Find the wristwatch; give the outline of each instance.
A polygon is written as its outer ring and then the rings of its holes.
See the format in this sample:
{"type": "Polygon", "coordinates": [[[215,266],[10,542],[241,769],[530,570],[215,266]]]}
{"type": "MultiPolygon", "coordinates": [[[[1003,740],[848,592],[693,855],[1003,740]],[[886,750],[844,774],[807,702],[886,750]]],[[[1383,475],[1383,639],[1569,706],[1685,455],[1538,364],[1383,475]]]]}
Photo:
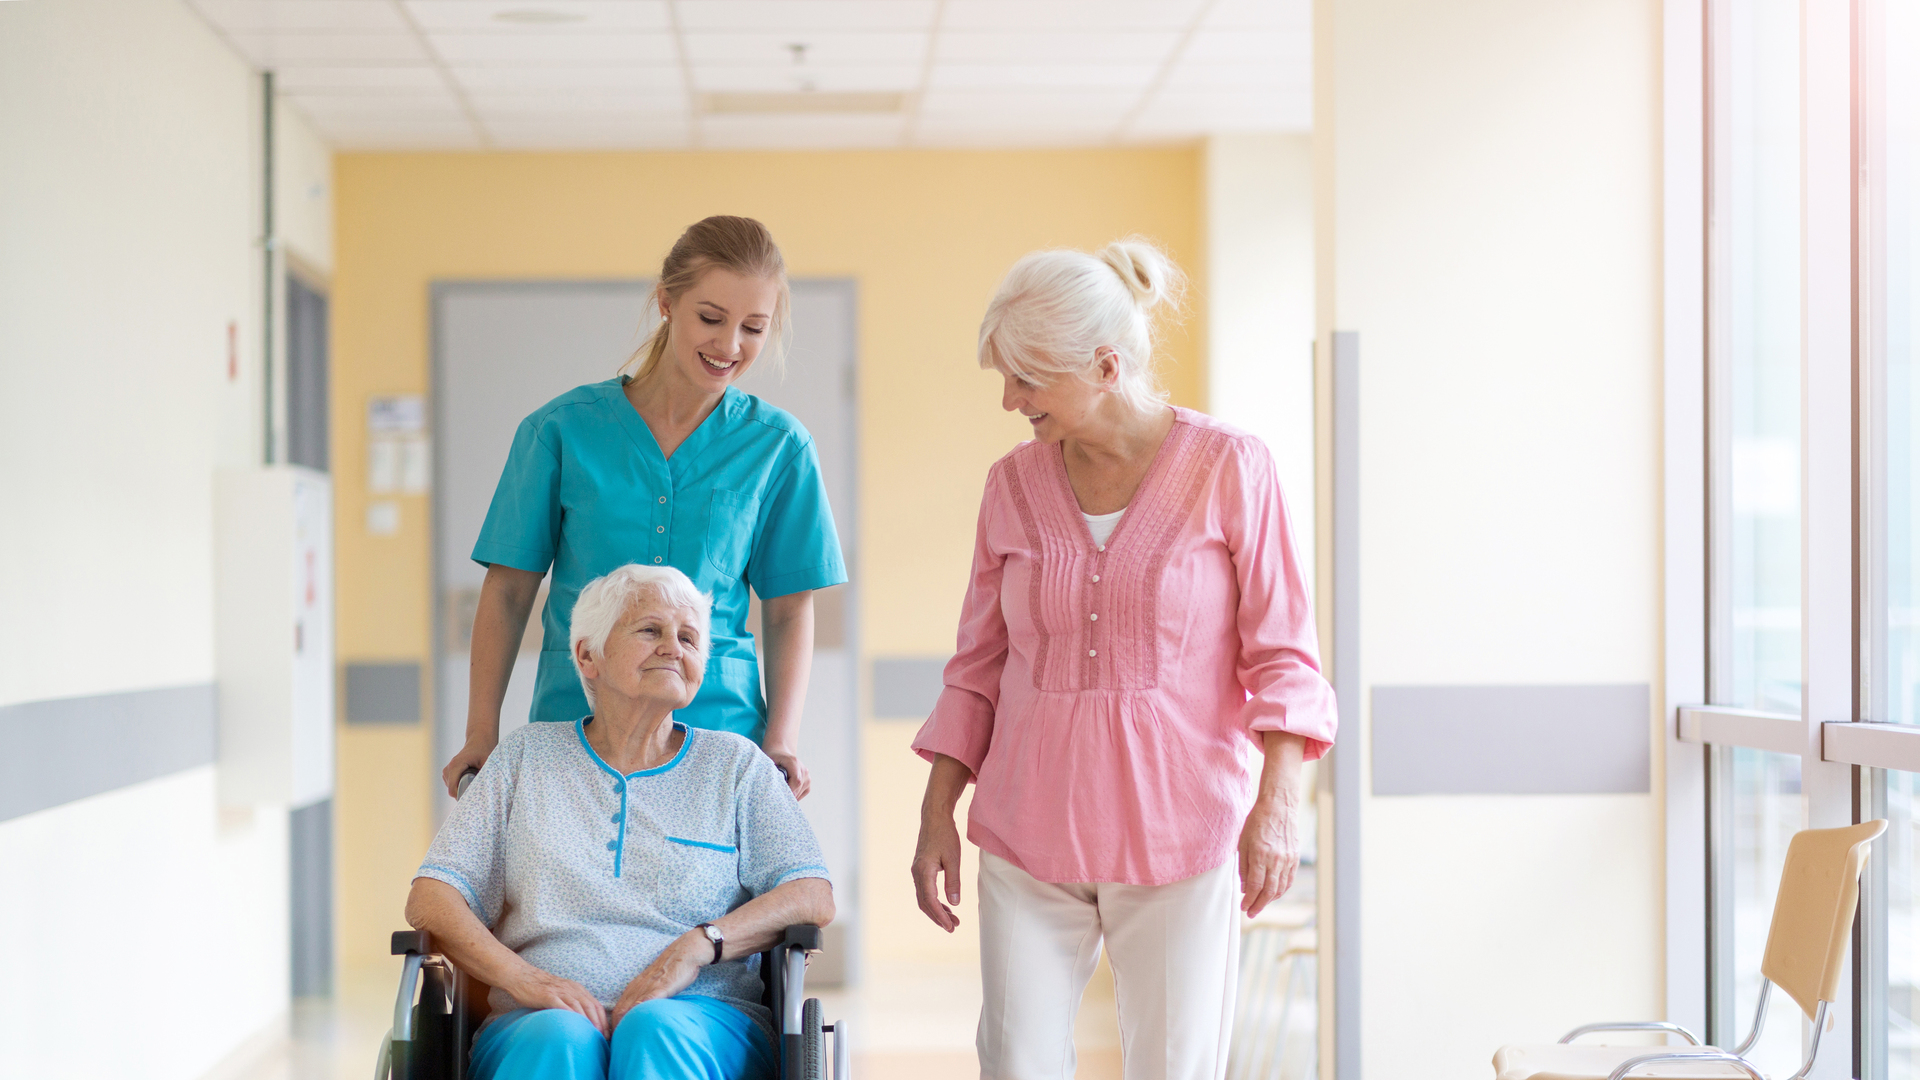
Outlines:
{"type": "Polygon", "coordinates": [[[721,963],[725,938],[721,930],[714,924],[710,922],[704,922],[697,925],[695,929],[701,930],[713,946],[713,955],[712,964],[721,963]]]}

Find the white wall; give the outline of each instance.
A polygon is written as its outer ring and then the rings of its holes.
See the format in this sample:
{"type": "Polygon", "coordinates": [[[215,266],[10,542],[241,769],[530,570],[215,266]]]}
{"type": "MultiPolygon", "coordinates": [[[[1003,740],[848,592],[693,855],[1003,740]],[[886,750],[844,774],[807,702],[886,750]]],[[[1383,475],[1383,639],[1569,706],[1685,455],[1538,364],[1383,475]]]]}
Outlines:
{"type": "Polygon", "coordinates": [[[1263,438],[1274,455],[1305,565],[1314,565],[1314,271],[1311,137],[1304,134],[1247,133],[1210,136],[1205,144],[1205,179],[1208,409],[1214,416],[1263,438]]]}
{"type": "MultiPolygon", "coordinates": [[[[1361,664],[1363,685],[1648,683],[1659,702],[1659,22],[1655,0],[1579,0],[1545,6],[1525,0],[1321,0],[1315,18],[1320,332],[1358,331],[1361,372],[1361,664]]],[[[1363,799],[1362,1076],[1483,1077],[1502,1042],[1551,1040],[1580,1022],[1661,1014],[1661,805],[1652,795],[1373,797],[1363,799]]],[[[1366,718],[1344,716],[1341,738],[1361,747],[1366,718]]]]}
{"type": "MultiPolygon", "coordinates": [[[[0,327],[0,634],[0,705],[213,680],[212,480],[216,468],[259,458],[259,113],[255,75],[179,0],[66,0],[0,4],[0,327]],[[228,379],[228,323],[238,326],[239,376],[228,379]]],[[[0,823],[0,925],[12,928],[0,974],[0,1076],[195,1078],[284,1021],[287,1005],[286,808],[219,808],[206,766],[0,823]]],[[[304,258],[331,263],[324,207],[293,214],[304,258]]],[[[297,176],[327,179],[324,147],[295,124],[286,139],[297,149],[297,176]]]]}

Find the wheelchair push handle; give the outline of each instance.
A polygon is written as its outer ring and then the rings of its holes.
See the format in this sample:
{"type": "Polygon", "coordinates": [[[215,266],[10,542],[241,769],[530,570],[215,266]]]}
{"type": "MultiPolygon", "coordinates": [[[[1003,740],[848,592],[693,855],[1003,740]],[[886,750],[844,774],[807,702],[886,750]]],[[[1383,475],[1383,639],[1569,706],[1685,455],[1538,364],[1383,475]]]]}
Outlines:
{"type": "Polygon", "coordinates": [[[456,791],[455,796],[456,800],[463,795],[478,774],[478,769],[471,767],[464,770],[456,782],[456,791]]]}

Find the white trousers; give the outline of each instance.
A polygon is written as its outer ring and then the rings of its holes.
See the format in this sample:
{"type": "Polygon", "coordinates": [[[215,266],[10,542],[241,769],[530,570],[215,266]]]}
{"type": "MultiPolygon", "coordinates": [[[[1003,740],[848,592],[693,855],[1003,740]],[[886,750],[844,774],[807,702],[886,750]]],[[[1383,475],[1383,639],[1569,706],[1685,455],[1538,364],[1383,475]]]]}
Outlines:
{"type": "Polygon", "coordinates": [[[1219,1080],[1225,1073],[1237,977],[1239,931],[1237,867],[1233,861],[1188,879],[1160,886],[1041,882],[1004,859],[982,851],[979,877],[983,1002],[977,1041],[982,1080],[1072,1080],[1075,1074],[1074,1019],[1104,943],[1114,975],[1121,1034],[1124,1080],[1219,1080]]]}

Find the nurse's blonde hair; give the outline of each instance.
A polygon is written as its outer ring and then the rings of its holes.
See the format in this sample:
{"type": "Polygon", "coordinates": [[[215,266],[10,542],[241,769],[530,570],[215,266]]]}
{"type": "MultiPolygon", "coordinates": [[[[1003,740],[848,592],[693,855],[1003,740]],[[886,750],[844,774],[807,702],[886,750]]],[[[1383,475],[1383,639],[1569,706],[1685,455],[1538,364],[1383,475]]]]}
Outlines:
{"type": "Polygon", "coordinates": [[[1074,250],[1046,250],[1025,255],[1006,273],[982,320],[978,342],[979,365],[1043,386],[1064,375],[1093,381],[1103,351],[1112,351],[1117,371],[1116,394],[1143,412],[1167,398],[1155,374],[1156,314],[1163,308],[1178,311],[1184,294],[1185,274],[1160,248],[1144,238],[1130,237],[1109,244],[1096,255],[1074,250]]]}
{"type": "Polygon", "coordinates": [[[777,284],[777,297],[760,363],[769,364],[776,372],[782,367],[789,328],[790,291],[783,257],[768,228],[753,218],[718,215],[707,217],[687,228],[667,253],[659,275],[647,299],[645,318],[659,320],[644,342],[620,369],[638,362],[634,378],[643,379],[655,369],[669,347],[670,321],[659,316],[663,305],[670,305],[694,285],[706,270],[719,266],[744,276],[774,280],[777,284]]]}
{"type": "Polygon", "coordinates": [[[696,669],[703,673],[711,647],[710,634],[711,596],[701,592],[683,572],[673,567],[627,564],[589,582],[581,591],[572,610],[569,631],[569,651],[590,707],[594,704],[595,692],[579,668],[579,646],[585,642],[590,656],[604,657],[607,640],[636,601],[650,599],[674,608],[687,607],[693,609],[700,640],[692,650],[696,669]]]}

